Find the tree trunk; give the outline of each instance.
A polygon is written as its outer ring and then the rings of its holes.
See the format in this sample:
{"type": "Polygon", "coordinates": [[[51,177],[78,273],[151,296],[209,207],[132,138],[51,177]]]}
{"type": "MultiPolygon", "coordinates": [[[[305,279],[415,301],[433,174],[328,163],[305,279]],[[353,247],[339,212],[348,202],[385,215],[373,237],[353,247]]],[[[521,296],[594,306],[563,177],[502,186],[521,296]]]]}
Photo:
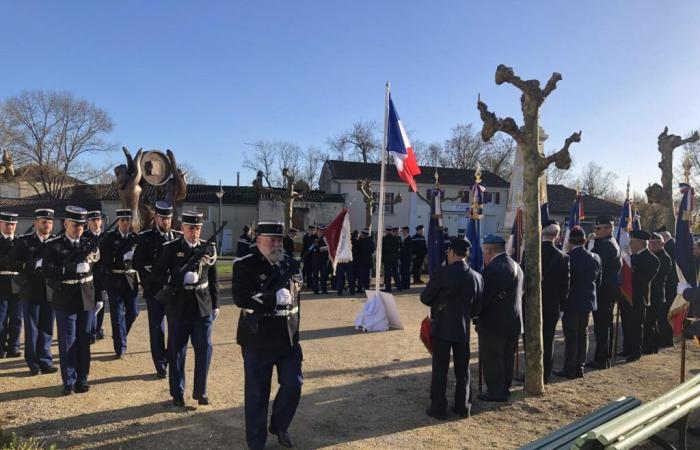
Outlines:
{"type": "Polygon", "coordinates": [[[370,226],[371,228],[372,210],[372,200],[365,199],[365,227],[369,228],[370,226]]]}
{"type": "Polygon", "coordinates": [[[668,230],[673,234],[675,234],[675,219],[673,199],[673,148],[671,151],[665,150],[660,150],[661,154],[661,161],[659,162],[659,166],[662,172],[661,178],[662,184],[661,204],[663,208],[664,223],[668,230]]]}
{"type": "Polygon", "coordinates": [[[288,230],[292,227],[293,207],[295,198],[292,195],[284,200],[284,225],[286,230],[288,230]]]}

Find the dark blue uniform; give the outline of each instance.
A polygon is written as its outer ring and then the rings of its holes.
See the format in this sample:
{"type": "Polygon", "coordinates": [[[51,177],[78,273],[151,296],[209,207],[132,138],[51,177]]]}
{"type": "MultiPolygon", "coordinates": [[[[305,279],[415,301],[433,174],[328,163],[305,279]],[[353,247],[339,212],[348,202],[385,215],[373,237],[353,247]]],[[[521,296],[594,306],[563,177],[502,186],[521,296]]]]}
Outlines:
{"type": "Polygon", "coordinates": [[[413,283],[422,283],[421,276],[421,272],[425,257],[427,254],[427,242],[425,237],[423,234],[415,233],[412,238],[412,244],[413,256],[412,267],[413,283]]]}
{"type": "Polygon", "coordinates": [[[373,238],[367,234],[363,234],[358,240],[357,246],[358,246],[356,265],[358,281],[358,290],[363,292],[369,289],[371,273],[372,259],[375,249],[375,244],[373,238]]]}
{"type": "Polygon", "coordinates": [[[664,319],[659,324],[660,347],[673,347],[673,332],[671,327],[666,318],[677,293],[678,277],[675,264],[675,240],[671,238],[664,245],[664,249],[669,256],[671,261],[670,269],[666,280],[665,289],[665,302],[663,305],[663,315],[664,319]]]}
{"type": "MultiPolygon", "coordinates": [[[[98,339],[104,339],[104,333],[103,326],[105,310],[107,304],[103,303],[104,306],[91,318],[90,330],[91,342],[94,342],[98,339]]],[[[109,276],[100,270],[96,270],[94,274],[94,279],[96,302],[104,301],[108,296],[105,285],[104,277],[109,276]]],[[[88,229],[83,234],[83,236],[94,241],[100,239],[101,234],[96,234],[88,229]]]]}
{"type": "Polygon", "coordinates": [[[21,355],[20,350],[20,339],[22,324],[22,308],[18,294],[20,289],[17,277],[19,273],[9,258],[10,251],[17,241],[15,237],[7,237],[0,234],[0,357],[10,356],[17,357],[21,355]]]}
{"type": "Polygon", "coordinates": [[[413,258],[413,245],[411,236],[407,235],[406,237],[401,239],[400,258],[400,271],[401,289],[409,289],[411,282],[411,266],[413,258]]]}
{"type": "MultiPolygon", "coordinates": [[[[287,306],[277,306],[276,293],[265,289],[265,282],[277,269],[256,248],[250,256],[234,261],[232,281],[232,293],[235,304],[242,309],[238,324],[237,341],[242,348],[245,374],[245,404],[246,440],[251,449],[263,449],[267,438],[267,419],[272,371],[276,367],[280,387],[275,398],[270,423],[270,430],[276,433],[286,432],[293,418],[300,399],[303,380],[301,369],[303,356],[299,341],[299,305],[302,276],[298,270],[285,284],[292,297],[292,304],[287,306]]],[[[294,264],[286,256],[284,264],[294,264]]]]}
{"type": "Polygon", "coordinates": [[[237,244],[236,257],[241,257],[245,256],[251,252],[251,247],[254,243],[247,233],[243,233],[238,239],[237,244]]]}
{"type": "Polygon", "coordinates": [[[116,356],[121,357],[127,350],[127,336],[139,313],[137,302],[138,296],[138,273],[132,266],[132,259],[124,259],[125,254],[133,251],[137,243],[137,234],[130,231],[123,235],[118,228],[107,233],[100,243],[100,268],[102,272],[109,298],[110,316],[112,328],[113,346],[116,356]]]}
{"type": "Polygon", "coordinates": [[[672,264],[670,256],[662,249],[658,252],[652,252],[659,259],[659,269],[651,284],[651,292],[650,305],[646,311],[643,335],[643,352],[646,354],[657,353],[661,344],[659,331],[663,328],[663,323],[668,323],[664,306],[665,300],[665,286],[672,264]]]}
{"type": "Polygon", "coordinates": [[[93,271],[95,263],[100,259],[99,251],[88,254],[78,249],[84,248],[89,244],[89,240],[83,236],[76,242],[70,240],[65,234],[46,242],[43,259],[42,268],[47,284],[52,290],[52,302],[56,317],[60,362],[64,393],[71,393],[74,389],[79,392],[86,392],[90,363],[90,317],[94,315],[95,301],[95,292],[93,271]],[[78,273],[79,265],[84,263],[89,266],[88,272],[78,273]]]}
{"type": "Polygon", "coordinates": [[[628,357],[628,361],[634,361],[639,359],[641,355],[644,323],[646,310],[651,304],[651,284],[658,271],[660,264],[657,257],[646,248],[635,254],[631,255],[633,300],[631,305],[626,301],[621,301],[621,310],[624,339],[624,352],[628,357]]]}
{"type": "Polygon", "coordinates": [[[471,269],[465,261],[458,261],[446,267],[438,268],[421,294],[421,302],[431,307],[431,332],[433,348],[433,362],[431,386],[431,414],[439,417],[445,415],[447,407],[446,390],[447,376],[451,352],[453,356],[456,383],[454,405],[459,414],[470,415],[471,401],[469,388],[470,380],[468,367],[470,355],[469,348],[471,321],[474,305],[480,304],[483,288],[483,280],[480,274],[471,269]]]}
{"type": "Polygon", "coordinates": [[[36,374],[40,372],[49,373],[54,372],[51,348],[54,326],[54,310],[47,298],[46,282],[40,267],[37,269],[37,262],[43,263],[43,258],[44,241],[54,238],[50,236],[43,240],[35,233],[30,233],[19,237],[10,252],[10,259],[21,274],[22,286],[19,295],[22,302],[25,334],[24,356],[31,373],[36,374]]]}
{"type": "Polygon", "coordinates": [[[609,359],[611,352],[613,329],[613,306],[620,297],[618,280],[622,264],[620,247],[613,237],[595,238],[593,247],[591,251],[599,256],[602,264],[602,278],[596,294],[597,302],[597,310],[593,312],[594,328],[596,345],[593,365],[599,368],[609,367],[609,359]]]}
{"type": "Polygon", "coordinates": [[[312,247],[315,241],[315,234],[312,232],[308,232],[303,235],[302,241],[302,261],[303,265],[302,270],[304,281],[307,287],[312,287],[312,247]]]}
{"type": "Polygon", "coordinates": [[[569,256],[557,248],[552,241],[543,241],[541,245],[542,253],[542,279],[541,283],[542,295],[543,339],[543,362],[544,368],[543,377],[545,381],[549,380],[553,366],[553,343],[557,324],[569,293],[570,283],[570,277],[569,256]]]}
{"type": "Polygon", "coordinates": [[[570,271],[570,283],[569,294],[563,308],[564,314],[562,320],[565,339],[565,359],[563,373],[570,378],[583,376],[583,368],[588,348],[588,334],[587,329],[591,311],[597,310],[597,299],[596,294],[601,282],[602,274],[602,268],[599,256],[580,246],[573,248],[569,253],[570,271]]]}
{"type": "MultiPolygon", "coordinates": [[[[216,267],[216,249],[213,243],[209,244],[206,253],[207,257],[195,268],[198,278],[197,283],[185,284],[183,274],[179,274],[179,270],[195,249],[182,237],[163,245],[162,251],[153,268],[151,281],[158,284],[158,280],[165,280],[176,289],[174,298],[165,305],[168,327],[169,382],[170,394],[174,399],[182,401],[186,389],[185,370],[185,363],[188,340],[191,340],[195,356],[193,398],[200,400],[207,397],[207,377],[213,349],[211,337],[214,310],[218,308],[218,298],[219,292],[216,267]]],[[[196,246],[206,245],[206,241],[199,241],[196,246]]]]}
{"type": "Polygon", "coordinates": [[[154,299],[155,294],[166,284],[167,279],[157,279],[152,276],[153,266],[161,254],[164,244],[180,237],[182,233],[172,230],[167,233],[162,232],[155,226],[154,228],[139,233],[137,244],[133,259],[133,267],[138,271],[143,292],[143,297],[147,304],[149,330],[150,350],[156,371],[159,376],[164,377],[166,373],[168,360],[165,337],[165,309],[163,305],[154,299]]]}
{"type": "Polygon", "coordinates": [[[328,249],[322,235],[316,237],[311,249],[312,266],[311,281],[311,286],[315,294],[320,292],[326,294],[327,292],[327,288],[329,269],[328,249]]]}
{"type": "Polygon", "coordinates": [[[398,291],[402,291],[402,288],[399,276],[399,263],[401,247],[401,241],[399,237],[389,233],[382,238],[382,263],[384,270],[384,276],[385,292],[391,292],[391,281],[394,280],[394,284],[398,291]]]}

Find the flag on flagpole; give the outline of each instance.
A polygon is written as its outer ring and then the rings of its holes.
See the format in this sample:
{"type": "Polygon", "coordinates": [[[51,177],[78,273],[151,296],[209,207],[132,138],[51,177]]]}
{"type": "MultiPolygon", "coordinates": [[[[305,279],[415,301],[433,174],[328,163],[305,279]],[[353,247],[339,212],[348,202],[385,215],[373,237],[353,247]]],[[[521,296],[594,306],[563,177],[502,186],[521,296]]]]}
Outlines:
{"type": "Polygon", "coordinates": [[[511,234],[507,243],[506,251],[516,262],[521,263],[523,252],[524,233],[523,222],[523,212],[521,207],[517,207],[511,231],[511,234]]]}
{"type": "Polygon", "coordinates": [[[565,250],[569,241],[570,231],[576,226],[580,226],[581,220],[585,219],[585,216],[583,208],[583,202],[581,193],[576,189],[576,195],[571,208],[567,227],[565,232],[564,243],[564,248],[565,250]]]}
{"type": "Polygon", "coordinates": [[[471,197],[470,218],[468,223],[466,236],[471,245],[470,258],[469,263],[471,268],[477,272],[481,272],[483,267],[483,253],[481,245],[481,240],[480,221],[483,217],[483,193],[486,189],[480,184],[481,176],[481,170],[477,166],[476,177],[471,190],[471,197]]]}
{"type": "Polygon", "coordinates": [[[392,155],[400,178],[409,185],[411,191],[415,193],[417,189],[414,177],[421,174],[414,152],[405,129],[400,119],[390,96],[389,97],[389,114],[387,140],[387,146],[386,150],[392,155]]]}
{"type": "Polygon", "coordinates": [[[622,259],[623,262],[619,278],[620,291],[625,299],[632,305],[632,279],[631,258],[629,244],[630,239],[629,234],[633,229],[633,222],[632,205],[628,195],[623,204],[619,224],[617,230],[616,239],[621,249],[622,259]]]}
{"type": "Polygon", "coordinates": [[[444,240],[442,230],[443,225],[442,218],[442,211],[441,204],[445,192],[443,188],[430,189],[431,209],[431,213],[428,228],[428,238],[427,242],[428,252],[428,266],[430,276],[440,266],[444,252],[444,240]]]}
{"type": "MultiPolygon", "coordinates": [[[[693,239],[690,227],[691,225],[692,213],[695,207],[694,190],[691,186],[685,183],[680,183],[680,190],[683,196],[680,203],[676,220],[675,268],[679,279],[679,284],[685,284],[691,287],[697,287],[697,277],[692,250],[693,243],[693,239]]],[[[682,326],[688,310],[688,302],[678,293],[669,309],[668,320],[672,327],[674,336],[679,336],[682,332],[682,326]]]]}
{"type": "Polygon", "coordinates": [[[335,273],[336,267],[338,263],[344,263],[353,261],[352,256],[351,231],[350,222],[347,208],[343,207],[341,211],[326,228],[324,235],[324,239],[328,247],[328,255],[335,273]]]}

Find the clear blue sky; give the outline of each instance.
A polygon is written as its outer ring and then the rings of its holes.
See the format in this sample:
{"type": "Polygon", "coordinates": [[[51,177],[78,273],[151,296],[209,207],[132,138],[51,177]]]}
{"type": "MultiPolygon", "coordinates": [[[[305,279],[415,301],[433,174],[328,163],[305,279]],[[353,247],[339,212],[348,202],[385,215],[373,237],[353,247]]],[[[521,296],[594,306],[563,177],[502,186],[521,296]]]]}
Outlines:
{"type": "MultiPolygon", "coordinates": [[[[700,91],[697,86],[700,70],[700,2],[694,1],[499,1],[320,1],[186,2],[182,1],[44,2],[24,0],[0,5],[0,98],[28,89],[68,90],[108,110],[116,125],[110,140],[130,148],[172,148],[181,159],[190,162],[210,182],[234,183],[249,141],[279,139],[323,147],[327,137],[341,132],[358,119],[382,120],[384,82],[391,79],[397,110],[415,138],[430,142],[447,138],[450,128],[460,122],[480,123],[476,107],[477,92],[498,115],[513,115],[520,123],[518,90],[510,86],[496,86],[492,78],[499,62],[513,66],[522,77],[546,80],[553,70],[561,72],[564,78],[542,109],[541,120],[550,137],[546,150],[558,149],[570,132],[583,129],[583,142],[573,148],[578,167],[592,160],[619,174],[619,189],[629,175],[638,191],[659,177],[656,137],[665,125],[680,135],[700,126],[700,91]]],[[[243,173],[242,183],[252,179],[252,173],[243,173]]]]}

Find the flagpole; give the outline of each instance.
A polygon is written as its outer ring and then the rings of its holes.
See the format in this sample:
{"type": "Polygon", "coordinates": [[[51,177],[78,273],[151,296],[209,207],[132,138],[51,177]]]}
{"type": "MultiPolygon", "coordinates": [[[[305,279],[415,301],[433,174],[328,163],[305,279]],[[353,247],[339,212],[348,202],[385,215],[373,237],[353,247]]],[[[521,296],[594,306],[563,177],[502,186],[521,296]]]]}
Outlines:
{"type": "Polygon", "coordinates": [[[380,184],[379,195],[377,241],[375,262],[376,260],[375,291],[375,296],[379,297],[380,285],[380,278],[382,254],[382,245],[384,225],[385,182],[385,175],[388,133],[388,125],[390,90],[390,82],[387,80],[385,92],[385,105],[384,126],[383,145],[380,151],[381,155],[380,184]]]}

